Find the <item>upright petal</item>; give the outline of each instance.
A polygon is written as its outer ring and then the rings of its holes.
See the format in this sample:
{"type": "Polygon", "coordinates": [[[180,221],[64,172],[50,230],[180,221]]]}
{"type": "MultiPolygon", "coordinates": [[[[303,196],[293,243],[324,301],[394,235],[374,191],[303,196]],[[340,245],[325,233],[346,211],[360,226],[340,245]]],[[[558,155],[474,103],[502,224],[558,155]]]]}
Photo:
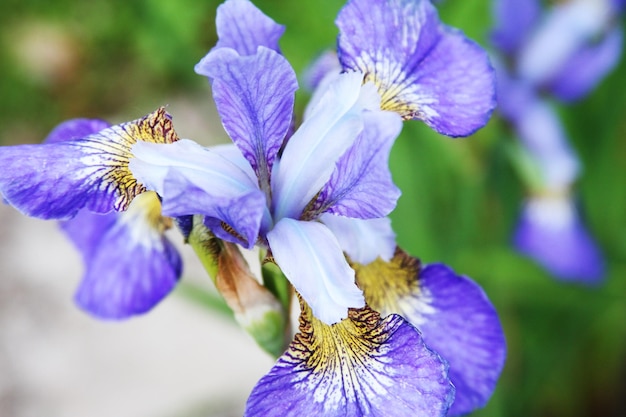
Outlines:
{"type": "Polygon", "coordinates": [[[360,308],[364,306],[363,294],[354,281],[354,272],[347,262],[336,238],[328,228],[321,223],[300,221],[287,218],[283,218],[275,226],[266,236],[275,261],[298,292],[311,307],[315,316],[324,322],[329,324],[336,323],[347,316],[348,308],[360,308]]]}
{"type": "Polygon", "coordinates": [[[389,168],[389,154],[396,137],[400,133],[402,126],[401,118],[396,114],[389,112],[364,112],[364,129],[352,146],[339,160],[330,179],[321,190],[313,206],[309,211],[317,213],[326,212],[349,217],[365,219],[383,217],[389,214],[395,207],[401,191],[394,185],[389,168]]]}
{"type": "Polygon", "coordinates": [[[617,27],[607,34],[599,43],[583,47],[574,53],[563,66],[562,70],[557,74],[549,84],[552,92],[563,101],[572,101],[581,98],[594,89],[611,70],[618,64],[622,51],[623,32],[621,28],[617,27]]]}
{"type": "Polygon", "coordinates": [[[40,145],[20,145],[0,148],[0,192],[9,203],[26,215],[46,219],[67,219],[73,217],[82,207],[98,213],[126,209],[134,197],[145,190],[145,186],[133,176],[128,167],[129,162],[133,157],[130,147],[137,142],[171,143],[179,139],[172,128],[171,117],[161,108],[141,119],[110,127],[82,138],[40,145]]]}
{"type": "Polygon", "coordinates": [[[388,217],[371,219],[361,219],[344,217],[325,213],[320,217],[320,221],[326,225],[334,234],[344,252],[350,257],[351,261],[366,265],[380,257],[383,261],[389,261],[394,255],[396,245],[395,234],[391,226],[391,221],[388,217]]]}
{"type": "MultiPolygon", "coordinates": [[[[278,42],[285,29],[282,25],[277,24],[248,0],[228,0],[217,8],[216,21],[217,34],[219,39],[214,49],[225,47],[235,49],[239,55],[254,55],[258,47],[263,46],[280,53],[278,42]]],[[[202,64],[202,60],[196,68],[196,72],[203,74],[199,69],[202,64]]]]}
{"type": "Polygon", "coordinates": [[[495,22],[491,37],[492,43],[499,49],[508,55],[513,55],[518,51],[531,34],[533,29],[537,23],[542,11],[540,0],[495,0],[493,3],[493,13],[495,22]]]}
{"type": "Polygon", "coordinates": [[[177,143],[166,145],[141,143],[132,148],[136,156],[131,162],[130,168],[134,175],[145,183],[148,188],[155,191],[161,196],[164,214],[174,217],[197,214],[201,214],[218,220],[219,229],[212,230],[221,237],[248,247],[254,246],[259,230],[261,220],[267,211],[265,196],[245,171],[225,157],[190,140],[181,140],[177,143]]]}
{"type": "Polygon", "coordinates": [[[456,396],[448,415],[453,416],[465,414],[486,404],[493,391],[505,361],[505,338],[496,311],[480,287],[469,279],[455,274],[450,268],[440,264],[429,265],[420,271],[419,261],[398,250],[391,262],[376,261],[367,266],[354,265],[359,286],[363,289],[368,305],[384,314],[400,314],[421,331],[426,344],[442,356],[450,365],[449,376],[456,389],[456,396]]]}
{"type": "Polygon", "coordinates": [[[565,281],[575,281],[590,284],[597,284],[603,279],[605,271],[605,263],[601,252],[597,244],[584,225],[574,203],[570,200],[562,198],[535,198],[528,201],[524,207],[513,240],[515,247],[522,253],[532,258],[556,277],[565,281]]]}
{"type": "Polygon", "coordinates": [[[160,216],[160,204],[156,194],[148,192],[137,197],[126,212],[103,215],[81,211],[78,216],[62,225],[64,230],[82,253],[85,263],[85,273],[77,291],[75,298],[79,306],[96,317],[107,319],[120,319],[144,313],[152,308],[166,296],[176,285],[182,270],[182,262],[176,249],[163,234],[164,229],[169,227],[169,222],[160,216]]]}
{"type": "Polygon", "coordinates": [[[335,168],[335,164],[356,139],[363,129],[363,117],[362,113],[364,109],[378,108],[378,98],[371,83],[362,87],[362,75],[357,73],[342,75],[328,85],[325,92],[315,108],[310,110],[310,115],[302,124],[287,143],[280,159],[275,164],[272,174],[272,182],[274,217],[278,219],[285,217],[298,218],[306,206],[328,180],[335,168]]]}
{"type": "Polygon", "coordinates": [[[234,142],[257,174],[262,188],[269,187],[269,176],[275,159],[291,124],[294,101],[294,94],[298,87],[295,73],[284,57],[262,46],[255,55],[243,57],[239,56],[231,49],[220,49],[208,55],[205,68],[207,76],[213,78],[213,96],[224,127],[234,142]]]}
{"type": "Polygon", "coordinates": [[[495,104],[495,85],[494,73],[485,51],[458,31],[441,25],[435,9],[428,0],[351,0],[340,12],[336,22],[340,30],[338,45],[339,58],[345,70],[365,72],[365,80],[374,82],[380,91],[382,109],[394,111],[402,115],[404,119],[420,119],[440,133],[451,136],[467,136],[486,124],[495,104]]]}
{"type": "Polygon", "coordinates": [[[287,350],[270,371],[255,386],[246,405],[245,417],[289,417],[306,416],[359,417],[363,416],[382,417],[444,416],[454,396],[454,389],[446,376],[446,364],[440,357],[425,346],[418,331],[399,316],[393,314],[381,320],[380,315],[369,308],[350,310],[348,318],[332,326],[326,325],[315,318],[306,304],[302,304],[299,332],[287,350]]]}

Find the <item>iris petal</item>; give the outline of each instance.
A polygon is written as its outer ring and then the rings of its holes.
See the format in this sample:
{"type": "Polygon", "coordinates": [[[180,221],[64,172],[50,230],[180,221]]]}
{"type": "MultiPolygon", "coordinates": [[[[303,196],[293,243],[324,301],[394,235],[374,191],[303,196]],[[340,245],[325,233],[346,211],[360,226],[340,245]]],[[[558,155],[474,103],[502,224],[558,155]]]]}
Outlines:
{"type": "Polygon", "coordinates": [[[300,221],[288,218],[284,218],[278,222],[267,235],[267,239],[276,262],[294,287],[311,306],[314,315],[324,322],[330,324],[335,323],[346,317],[348,308],[359,308],[364,306],[363,294],[356,285],[354,281],[354,272],[347,263],[337,240],[330,230],[321,223],[300,221]]]}
{"type": "Polygon", "coordinates": [[[9,203],[26,215],[46,219],[67,219],[73,217],[82,207],[98,213],[126,209],[134,197],[146,189],[130,172],[128,165],[133,156],[131,150],[132,145],[139,141],[166,143],[178,140],[169,115],[161,108],[144,118],[110,127],[83,138],[40,145],[21,145],[0,148],[0,192],[9,203]]]}
{"type": "Polygon", "coordinates": [[[253,390],[246,406],[245,417],[288,417],[307,416],[358,417],[362,416],[383,417],[444,416],[454,395],[454,388],[446,377],[446,364],[440,357],[425,346],[418,331],[399,316],[394,315],[381,319],[377,313],[368,308],[350,311],[348,318],[330,327],[316,319],[304,303],[300,319],[300,330],[286,352],[279,359],[269,373],[260,380],[253,390]]]}
{"type": "Polygon", "coordinates": [[[341,11],[336,22],[340,30],[338,45],[339,58],[344,69],[363,72],[366,80],[374,82],[379,89],[382,109],[398,112],[405,119],[420,119],[440,133],[453,137],[469,135],[486,124],[495,105],[495,75],[485,51],[458,31],[440,24],[434,6],[427,0],[351,0],[341,11]]]}
{"type": "Polygon", "coordinates": [[[427,345],[441,355],[450,365],[449,376],[456,389],[456,397],[449,412],[450,416],[465,414],[485,404],[491,395],[504,364],[505,356],[505,338],[496,311],[480,287],[469,279],[455,274],[450,268],[440,264],[429,265],[420,271],[419,261],[398,250],[391,262],[376,261],[366,266],[354,265],[359,286],[363,289],[368,305],[384,314],[399,314],[420,330],[427,345]]]}

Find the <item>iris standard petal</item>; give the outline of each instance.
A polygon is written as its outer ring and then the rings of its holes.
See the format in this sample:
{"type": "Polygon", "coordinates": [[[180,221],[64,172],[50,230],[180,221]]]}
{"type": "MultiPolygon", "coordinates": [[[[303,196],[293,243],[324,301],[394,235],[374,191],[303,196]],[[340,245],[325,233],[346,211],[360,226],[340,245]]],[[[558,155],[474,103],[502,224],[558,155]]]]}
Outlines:
{"type": "Polygon", "coordinates": [[[46,219],[67,219],[73,217],[82,207],[98,213],[126,209],[134,197],[145,190],[145,186],[133,176],[128,167],[129,162],[133,157],[131,146],[137,142],[169,143],[178,140],[170,119],[163,107],[141,119],[107,128],[84,138],[40,145],[19,145],[0,148],[0,192],[9,203],[26,215],[46,219]]]}
{"type": "MultiPolygon", "coordinates": [[[[280,53],[278,42],[284,31],[285,27],[276,23],[257,8],[254,4],[247,0],[228,0],[217,8],[216,21],[216,28],[219,39],[214,49],[225,47],[235,49],[239,55],[254,55],[257,51],[260,45],[280,53]]],[[[202,60],[196,67],[196,72],[205,75],[202,71],[202,60]]]]}
{"type": "Polygon", "coordinates": [[[337,239],[344,252],[350,257],[351,261],[366,265],[380,257],[382,260],[389,261],[392,257],[396,248],[395,234],[391,226],[391,220],[387,217],[371,219],[361,219],[339,216],[326,213],[320,216],[320,221],[326,225],[333,233],[337,239]]]}
{"type": "Polygon", "coordinates": [[[255,386],[246,405],[245,417],[289,417],[306,416],[359,417],[363,416],[384,417],[445,416],[450,403],[454,397],[454,389],[446,376],[446,364],[440,357],[425,346],[418,331],[399,316],[393,315],[381,319],[379,314],[368,308],[350,311],[348,318],[330,327],[316,319],[304,304],[300,319],[300,330],[286,352],[278,360],[272,369],[255,386]]]}
{"type": "Polygon", "coordinates": [[[366,266],[354,265],[359,286],[363,289],[368,305],[384,314],[399,314],[420,330],[427,345],[449,362],[449,376],[456,389],[456,396],[448,415],[453,416],[464,414],[484,405],[492,394],[504,364],[506,350],[504,335],[495,309],[479,286],[466,277],[456,275],[450,268],[440,264],[428,265],[420,271],[419,261],[398,250],[391,262],[376,261],[366,266]]]}
{"type": "Polygon", "coordinates": [[[494,45],[503,52],[508,55],[513,55],[519,50],[526,40],[531,34],[533,29],[537,23],[542,11],[540,0],[496,0],[492,3],[495,24],[491,34],[491,40],[494,45]]]}
{"type": "Polygon", "coordinates": [[[206,74],[213,79],[213,96],[224,127],[229,135],[256,172],[262,188],[269,187],[269,177],[273,163],[291,125],[294,100],[294,94],[298,87],[295,73],[286,59],[279,54],[261,46],[255,55],[242,57],[238,55],[231,49],[220,49],[208,55],[206,66],[206,74]]]}
{"type": "Polygon", "coordinates": [[[364,109],[378,108],[378,98],[371,84],[362,86],[362,75],[358,73],[343,74],[328,85],[325,92],[315,108],[310,110],[310,115],[288,141],[280,159],[276,161],[272,175],[272,182],[274,218],[278,220],[284,217],[298,218],[306,206],[328,180],[334,170],[336,162],[354,142],[363,129],[363,118],[362,113],[364,109]]]}
{"type": "Polygon", "coordinates": [[[374,82],[379,89],[382,109],[398,112],[405,119],[420,119],[440,133],[450,136],[467,136],[486,124],[495,105],[495,83],[494,72],[485,51],[458,31],[441,25],[434,8],[428,0],[352,0],[341,11],[336,22],[340,30],[338,45],[339,58],[344,69],[365,72],[365,80],[374,82]]]}
{"type": "Polygon", "coordinates": [[[315,316],[327,324],[335,323],[346,317],[348,308],[360,308],[364,306],[363,294],[354,281],[354,272],[347,262],[338,241],[330,230],[321,223],[300,221],[288,218],[284,218],[278,222],[266,236],[274,259],[294,287],[311,307],[315,316]]]}
{"type": "Polygon", "coordinates": [[[566,281],[575,281],[590,284],[596,284],[602,281],[605,271],[605,263],[599,247],[584,225],[576,208],[574,202],[565,198],[535,198],[526,202],[514,235],[513,244],[520,252],[533,259],[557,278],[566,281]]]}
{"type": "Polygon", "coordinates": [[[621,27],[617,27],[607,34],[599,43],[582,48],[572,55],[564,65],[562,70],[556,75],[550,83],[550,90],[563,101],[573,101],[581,98],[594,89],[609,72],[618,64],[622,52],[623,34],[621,27]]]}
{"type": "Polygon", "coordinates": [[[78,118],[68,120],[56,126],[49,134],[44,141],[44,143],[55,143],[75,139],[80,139],[110,127],[110,124],[103,120],[95,119],[78,118]]]}
{"type": "Polygon", "coordinates": [[[389,214],[395,207],[401,191],[394,185],[389,168],[389,155],[392,146],[402,127],[402,119],[396,114],[391,112],[369,111],[363,114],[364,129],[352,146],[339,160],[330,179],[321,190],[311,210],[315,212],[326,212],[348,217],[366,219],[383,217],[389,214]]]}
{"type": "Polygon", "coordinates": [[[163,234],[164,228],[168,226],[160,215],[160,203],[155,194],[148,192],[137,197],[126,212],[116,214],[112,222],[111,217],[103,216],[99,219],[94,214],[81,212],[80,216],[88,216],[78,220],[92,232],[102,233],[89,236],[77,234],[77,223],[65,229],[75,243],[90,241],[93,247],[86,251],[79,247],[83,253],[86,271],[75,296],[76,301],[80,307],[96,317],[107,319],[120,319],[143,313],[151,309],[173,289],[179,279],[182,269],[182,262],[176,249],[163,234]]]}

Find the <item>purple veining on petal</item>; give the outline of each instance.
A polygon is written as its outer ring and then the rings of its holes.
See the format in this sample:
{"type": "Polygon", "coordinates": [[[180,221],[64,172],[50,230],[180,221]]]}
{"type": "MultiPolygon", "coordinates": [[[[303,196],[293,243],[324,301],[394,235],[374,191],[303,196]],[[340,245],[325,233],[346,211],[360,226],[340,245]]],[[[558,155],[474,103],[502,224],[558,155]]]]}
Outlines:
{"type": "Polygon", "coordinates": [[[446,364],[440,357],[425,346],[418,331],[399,316],[393,315],[365,327],[361,323],[359,328],[350,326],[351,317],[321,333],[318,324],[303,328],[283,356],[279,358],[274,367],[255,386],[246,405],[245,417],[282,417],[315,416],[358,417],[362,416],[387,417],[444,416],[454,396],[454,389],[446,377],[446,364]]]}
{"type": "Polygon", "coordinates": [[[389,154],[396,137],[400,133],[402,126],[401,118],[397,114],[390,112],[376,112],[364,112],[364,127],[362,132],[353,144],[338,161],[335,170],[326,184],[319,193],[315,206],[316,211],[340,215],[348,217],[366,219],[383,217],[387,215],[393,210],[400,195],[400,191],[393,183],[388,162],[389,154]]]}
{"type": "Polygon", "coordinates": [[[536,261],[556,277],[565,281],[575,281],[590,284],[597,284],[603,280],[605,271],[605,263],[601,252],[597,244],[584,225],[574,203],[568,200],[532,199],[525,204],[513,238],[513,243],[518,250],[536,261]]]}
{"type": "Polygon", "coordinates": [[[56,126],[49,134],[44,141],[44,143],[55,143],[75,139],[79,139],[87,136],[109,127],[110,127],[110,124],[103,120],[97,119],[89,119],[80,118],[76,119],[70,119],[56,126]]]}
{"type": "Polygon", "coordinates": [[[486,52],[459,31],[440,24],[434,7],[426,0],[415,1],[403,0],[352,0],[341,11],[336,22],[340,30],[338,45],[339,58],[345,70],[364,72],[366,80],[374,82],[380,91],[382,109],[399,112],[405,119],[420,119],[440,133],[455,137],[469,135],[486,124],[495,105],[495,76],[486,52]]]}
{"type": "Polygon", "coordinates": [[[295,73],[284,57],[262,46],[254,56],[241,57],[230,49],[221,49],[211,53],[206,59],[205,74],[213,79],[213,95],[225,129],[257,174],[261,187],[269,190],[269,178],[274,161],[290,127],[294,102],[294,94],[298,87],[295,73]]]}

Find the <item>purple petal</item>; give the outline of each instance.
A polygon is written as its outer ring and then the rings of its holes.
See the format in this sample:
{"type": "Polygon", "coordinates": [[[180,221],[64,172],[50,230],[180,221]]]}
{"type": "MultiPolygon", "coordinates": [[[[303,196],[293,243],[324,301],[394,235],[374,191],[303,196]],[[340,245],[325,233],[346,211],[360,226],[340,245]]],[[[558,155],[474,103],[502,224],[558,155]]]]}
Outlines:
{"type": "Polygon", "coordinates": [[[280,159],[276,162],[272,176],[272,192],[275,218],[279,219],[284,217],[299,218],[305,208],[330,178],[336,163],[357,138],[363,129],[363,109],[379,109],[379,98],[372,84],[362,85],[362,75],[357,73],[341,74],[326,86],[326,90],[316,102],[316,107],[309,110],[309,115],[287,143],[280,159]]]}
{"type": "Polygon", "coordinates": [[[275,261],[295,288],[311,306],[314,315],[324,322],[330,324],[335,323],[346,317],[349,308],[360,308],[364,306],[363,294],[354,281],[354,272],[347,262],[338,241],[329,229],[321,223],[301,221],[285,218],[278,222],[266,236],[275,261]]]}
{"type": "Polygon", "coordinates": [[[229,135],[256,172],[261,184],[269,186],[269,176],[275,159],[291,124],[294,100],[294,94],[298,87],[295,73],[284,57],[266,48],[260,48],[254,56],[241,57],[230,49],[220,49],[207,56],[204,74],[213,79],[213,96],[224,126],[229,135]]]}
{"type": "Polygon", "coordinates": [[[551,189],[558,189],[569,186],[576,178],[580,169],[580,164],[577,156],[567,140],[563,127],[555,111],[550,104],[536,97],[533,102],[529,104],[525,112],[519,117],[515,126],[520,140],[538,166],[544,186],[551,189]]]}
{"type": "Polygon", "coordinates": [[[402,120],[397,114],[390,112],[376,112],[364,113],[364,129],[352,146],[340,159],[330,179],[321,190],[315,204],[315,210],[348,217],[364,219],[383,217],[389,214],[395,207],[401,191],[394,185],[389,168],[388,157],[395,139],[402,129],[402,120]]]}
{"type": "Polygon", "coordinates": [[[398,112],[405,119],[420,119],[440,133],[452,136],[467,136],[486,124],[495,105],[495,83],[494,72],[485,51],[458,31],[441,25],[434,8],[428,0],[352,0],[341,11],[336,22],[340,30],[338,44],[339,58],[344,69],[360,71],[366,74],[365,80],[374,82],[380,91],[382,109],[398,112]]]}
{"type": "Polygon", "coordinates": [[[506,54],[511,55],[515,54],[520,48],[531,33],[531,31],[536,24],[541,14],[541,3],[537,0],[494,0],[493,6],[495,25],[491,35],[492,43],[498,48],[506,54]]]}
{"type": "Polygon", "coordinates": [[[77,291],[75,298],[80,307],[94,316],[105,319],[120,319],[144,313],[152,308],[174,288],[182,272],[182,262],[176,249],[163,235],[165,224],[159,213],[160,206],[157,197],[152,193],[145,193],[135,199],[127,211],[122,213],[114,213],[104,216],[82,212],[75,218],[64,225],[65,230],[76,244],[86,244],[86,247],[77,246],[84,256],[86,271],[77,291]]]}
{"type": "Polygon", "coordinates": [[[100,213],[126,209],[134,197],[146,189],[130,172],[128,165],[133,156],[131,148],[138,140],[162,143],[178,140],[169,116],[162,108],[144,118],[110,127],[83,138],[47,144],[0,147],[0,192],[9,203],[26,215],[46,219],[69,219],[83,208],[100,213]]]}
{"type": "Polygon", "coordinates": [[[329,214],[324,214],[320,217],[320,221],[328,227],[334,234],[344,252],[350,257],[351,261],[365,265],[379,258],[388,261],[392,258],[396,248],[395,234],[391,226],[391,221],[388,217],[373,219],[360,219],[350,218],[329,214]]]}
{"type": "Polygon", "coordinates": [[[315,91],[324,78],[330,74],[340,74],[342,69],[335,51],[329,50],[331,51],[326,51],[319,55],[310,66],[306,69],[302,78],[304,87],[309,91],[315,91]]]}
{"type": "Polygon", "coordinates": [[[550,89],[556,96],[565,101],[573,101],[582,98],[589,92],[618,64],[622,49],[623,34],[621,28],[617,27],[604,37],[597,45],[587,46],[582,48],[575,53],[569,59],[563,66],[563,71],[556,75],[550,84],[550,89]]]}
{"type": "Polygon", "coordinates": [[[528,201],[525,205],[513,239],[515,247],[522,253],[532,258],[557,278],[567,281],[576,281],[591,284],[599,283],[603,279],[605,271],[605,265],[603,257],[597,244],[585,227],[573,202],[567,200],[533,199],[528,201]]]}
{"type": "MultiPolygon", "coordinates": [[[[282,25],[277,24],[262,12],[248,0],[228,0],[217,8],[216,23],[217,34],[219,39],[214,49],[221,48],[231,48],[237,51],[242,56],[256,54],[258,46],[263,46],[280,53],[278,42],[285,29],[282,25]]],[[[197,68],[196,72],[201,73],[197,68]]]]}
{"type": "Polygon", "coordinates": [[[376,261],[367,266],[355,265],[358,285],[363,289],[368,304],[383,314],[400,314],[422,332],[425,343],[450,363],[449,376],[456,389],[456,398],[449,412],[450,416],[467,413],[484,405],[491,396],[505,360],[505,339],[496,311],[479,286],[467,278],[457,275],[445,265],[436,264],[427,266],[420,272],[419,261],[398,250],[391,262],[376,261]]]}
{"type": "Polygon", "coordinates": [[[246,405],[245,417],[295,417],[302,416],[357,417],[364,416],[383,417],[444,416],[454,396],[454,390],[446,376],[446,365],[437,354],[429,350],[423,342],[418,331],[399,316],[393,315],[381,320],[379,315],[368,308],[360,310],[351,310],[349,318],[333,326],[326,325],[313,318],[307,309],[303,307],[300,330],[286,352],[278,360],[274,367],[256,384],[246,405]]]}
{"type": "Polygon", "coordinates": [[[44,141],[46,143],[55,143],[75,139],[80,139],[107,128],[111,125],[105,121],[98,119],[84,119],[80,118],[78,119],[74,119],[68,120],[56,126],[49,134],[44,141]]]}

